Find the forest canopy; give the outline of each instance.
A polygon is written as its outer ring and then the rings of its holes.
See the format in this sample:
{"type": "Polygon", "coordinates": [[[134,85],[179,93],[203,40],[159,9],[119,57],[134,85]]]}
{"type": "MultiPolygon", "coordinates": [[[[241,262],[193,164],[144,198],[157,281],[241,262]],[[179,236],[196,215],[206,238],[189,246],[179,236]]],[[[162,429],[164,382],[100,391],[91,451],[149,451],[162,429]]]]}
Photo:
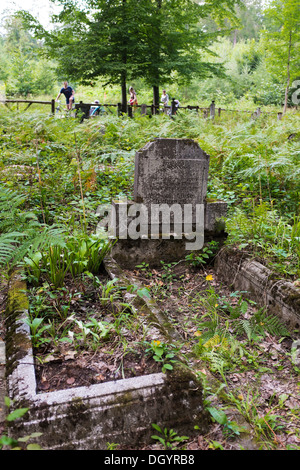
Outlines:
{"type": "Polygon", "coordinates": [[[136,3],[131,0],[87,0],[80,2],[73,0],[54,0],[60,7],[59,13],[53,15],[51,28],[46,29],[28,12],[22,11],[7,17],[0,43],[0,79],[5,85],[7,96],[24,96],[51,95],[56,92],[62,80],[68,79],[75,85],[95,86],[99,81],[106,86],[119,86],[119,99],[125,106],[128,83],[138,83],[139,88],[147,88],[152,91],[154,102],[159,101],[159,87],[176,85],[176,91],[185,100],[202,102],[212,97],[222,103],[242,98],[260,105],[272,105],[293,104],[291,100],[296,81],[300,76],[299,67],[300,19],[298,2],[294,0],[273,0],[267,3],[261,0],[232,0],[197,2],[190,0],[141,0],[136,9],[136,3]]]}

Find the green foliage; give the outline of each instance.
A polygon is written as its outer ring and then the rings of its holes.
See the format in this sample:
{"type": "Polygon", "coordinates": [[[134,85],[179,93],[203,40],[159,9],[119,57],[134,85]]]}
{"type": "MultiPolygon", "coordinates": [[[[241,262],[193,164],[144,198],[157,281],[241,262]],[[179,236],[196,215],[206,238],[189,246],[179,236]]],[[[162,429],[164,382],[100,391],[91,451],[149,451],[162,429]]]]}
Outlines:
{"type": "Polygon", "coordinates": [[[41,345],[50,341],[49,339],[44,338],[43,333],[52,326],[50,324],[41,326],[44,320],[43,318],[39,318],[35,317],[32,321],[28,318],[25,319],[25,323],[30,327],[30,332],[32,340],[32,345],[37,348],[41,345]]]}
{"type": "Polygon", "coordinates": [[[178,444],[183,442],[189,438],[186,436],[178,436],[178,434],[173,429],[167,430],[169,429],[165,428],[162,429],[159,425],[152,423],[152,426],[156,431],[160,433],[160,435],[152,435],[151,437],[159,442],[166,450],[169,449],[173,450],[176,449],[178,444]]]}
{"type": "Polygon", "coordinates": [[[205,296],[202,295],[195,298],[194,303],[205,308],[202,318],[196,322],[197,331],[195,335],[198,341],[195,350],[196,354],[203,360],[208,362],[212,371],[217,371],[225,380],[225,373],[234,370],[235,367],[243,368],[257,363],[257,352],[249,353],[246,346],[246,338],[249,343],[254,344],[259,344],[268,334],[279,337],[289,337],[290,333],[282,322],[275,316],[268,315],[264,309],[259,309],[255,308],[255,303],[244,300],[241,293],[234,293],[231,298],[231,303],[219,297],[214,288],[212,287],[206,290],[205,296]],[[238,294],[240,295],[238,301],[235,300],[238,294]]]}
{"type": "Polygon", "coordinates": [[[196,267],[197,266],[207,263],[209,259],[211,259],[217,251],[218,247],[218,242],[214,241],[210,241],[212,242],[208,242],[207,246],[204,246],[202,250],[199,252],[192,252],[185,257],[186,261],[190,263],[191,265],[196,267]]]}
{"type": "Polygon", "coordinates": [[[268,204],[261,204],[253,208],[252,214],[247,215],[239,208],[236,209],[231,217],[227,219],[227,226],[230,234],[228,242],[235,243],[242,249],[251,249],[252,252],[268,260],[269,265],[274,266],[277,271],[284,275],[291,275],[300,276],[300,266],[299,262],[300,246],[300,226],[299,217],[295,217],[289,224],[285,217],[279,215],[277,209],[269,208],[268,204]]]}
{"type": "MultiPolygon", "coordinates": [[[[29,440],[40,437],[42,433],[36,432],[29,435],[18,438],[14,437],[10,437],[4,434],[5,435],[0,436],[0,450],[4,448],[12,450],[35,450],[41,450],[40,444],[32,443],[27,443],[29,440]],[[24,444],[28,445],[24,449],[24,444]]],[[[16,408],[7,415],[5,419],[8,424],[16,420],[20,419],[28,412],[29,408],[16,408]]],[[[8,408],[12,406],[13,402],[7,397],[5,397],[5,404],[8,408]]]]}
{"type": "Polygon", "coordinates": [[[164,343],[158,340],[152,340],[150,344],[148,343],[145,344],[146,348],[146,353],[151,355],[155,361],[162,364],[162,370],[164,373],[168,370],[173,370],[173,363],[175,363],[175,355],[177,351],[174,345],[170,344],[164,343]]]}
{"type": "MultiPolygon", "coordinates": [[[[181,0],[161,1],[143,0],[139,2],[139,9],[132,0],[106,2],[101,0],[93,1],[87,0],[79,5],[77,2],[60,0],[62,11],[53,17],[54,22],[58,22],[60,27],[48,32],[31,16],[24,11],[22,16],[29,28],[33,29],[37,37],[44,40],[48,55],[58,61],[60,72],[82,83],[91,84],[99,77],[106,77],[109,83],[120,83],[122,90],[122,105],[125,112],[127,81],[141,77],[151,86],[158,88],[164,82],[190,81],[193,76],[209,76],[220,71],[221,65],[203,61],[199,51],[209,52],[208,48],[213,38],[219,34],[220,28],[225,29],[224,17],[235,22],[234,5],[238,0],[224,0],[203,5],[190,0],[181,0]],[[205,32],[205,28],[199,28],[199,18],[206,18],[210,16],[216,18],[219,24],[219,31],[215,34],[205,32]]],[[[155,91],[155,102],[157,97],[155,91]]]]}
{"type": "Polygon", "coordinates": [[[103,321],[99,321],[94,318],[89,318],[87,322],[85,323],[71,316],[69,320],[73,320],[76,326],[76,332],[70,328],[68,332],[69,342],[74,343],[75,347],[90,347],[95,349],[104,341],[108,339],[111,333],[114,329],[114,325],[110,323],[103,321]]]}
{"type": "Polygon", "coordinates": [[[22,20],[16,16],[12,15],[6,20],[5,27],[6,32],[4,41],[0,46],[2,58],[2,64],[0,61],[0,79],[4,80],[7,96],[32,96],[40,94],[46,95],[51,93],[57,80],[54,68],[54,63],[47,61],[40,56],[41,50],[41,44],[31,36],[24,26],[22,20]]]}
{"type": "Polygon", "coordinates": [[[299,6],[295,0],[273,0],[268,6],[265,12],[265,16],[267,21],[268,27],[263,33],[265,48],[267,52],[267,64],[274,75],[285,84],[284,112],[286,112],[288,103],[288,92],[291,84],[291,80],[298,78],[299,63],[299,53],[300,39],[299,28],[300,24],[299,13],[299,6]]]}
{"type": "Polygon", "coordinates": [[[206,409],[208,410],[212,417],[214,421],[215,421],[223,426],[223,433],[228,436],[236,435],[240,435],[241,432],[245,432],[245,427],[238,424],[237,422],[228,420],[228,418],[226,414],[222,409],[218,409],[214,407],[207,407],[206,409]]]}
{"type": "Polygon", "coordinates": [[[290,333],[285,326],[277,317],[268,315],[262,308],[254,312],[250,320],[242,319],[238,321],[235,330],[237,334],[242,334],[240,333],[245,332],[249,341],[259,341],[260,339],[265,337],[267,333],[268,333],[274,336],[285,336],[289,337],[290,333]]]}
{"type": "Polygon", "coordinates": [[[237,398],[232,391],[226,394],[226,398],[229,403],[233,403],[251,426],[257,438],[266,442],[272,449],[273,440],[282,427],[280,415],[275,413],[273,408],[269,409],[266,413],[260,413],[258,409],[258,403],[259,393],[250,389],[245,397],[239,395],[237,398]]]}
{"type": "Polygon", "coordinates": [[[63,244],[63,229],[56,226],[49,226],[39,223],[37,218],[33,212],[21,210],[20,206],[24,201],[24,197],[20,196],[17,192],[0,185],[0,206],[1,210],[0,221],[0,231],[2,231],[0,238],[0,264],[4,265],[8,263],[12,266],[21,262],[26,254],[30,259],[30,253],[34,253],[40,249],[49,246],[54,242],[63,244]]]}

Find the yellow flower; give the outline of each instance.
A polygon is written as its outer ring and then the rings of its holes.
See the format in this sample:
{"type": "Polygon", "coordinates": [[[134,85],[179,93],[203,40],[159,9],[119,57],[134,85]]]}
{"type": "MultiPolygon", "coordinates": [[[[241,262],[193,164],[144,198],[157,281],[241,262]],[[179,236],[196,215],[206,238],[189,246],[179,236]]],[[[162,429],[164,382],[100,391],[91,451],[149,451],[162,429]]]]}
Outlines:
{"type": "Polygon", "coordinates": [[[196,331],[194,334],[194,336],[201,336],[201,332],[200,331],[196,331]]]}
{"type": "Polygon", "coordinates": [[[215,307],[218,307],[218,304],[215,304],[215,307]]]}
{"type": "Polygon", "coordinates": [[[211,275],[207,275],[206,278],[207,281],[212,281],[213,280],[213,276],[211,275]]]}
{"type": "Polygon", "coordinates": [[[153,340],[154,347],[155,346],[160,346],[158,345],[162,343],[158,340],[153,340]]]}

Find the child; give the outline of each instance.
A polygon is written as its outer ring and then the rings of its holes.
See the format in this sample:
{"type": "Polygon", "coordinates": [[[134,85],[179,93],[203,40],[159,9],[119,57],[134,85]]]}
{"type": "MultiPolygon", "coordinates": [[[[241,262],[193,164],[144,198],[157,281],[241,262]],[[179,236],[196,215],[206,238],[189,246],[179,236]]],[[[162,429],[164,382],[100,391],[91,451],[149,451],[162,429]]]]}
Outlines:
{"type": "Polygon", "coordinates": [[[130,98],[129,103],[131,106],[136,105],[138,104],[137,99],[136,93],[134,89],[132,88],[134,87],[130,87],[129,90],[130,94],[130,98]]]}

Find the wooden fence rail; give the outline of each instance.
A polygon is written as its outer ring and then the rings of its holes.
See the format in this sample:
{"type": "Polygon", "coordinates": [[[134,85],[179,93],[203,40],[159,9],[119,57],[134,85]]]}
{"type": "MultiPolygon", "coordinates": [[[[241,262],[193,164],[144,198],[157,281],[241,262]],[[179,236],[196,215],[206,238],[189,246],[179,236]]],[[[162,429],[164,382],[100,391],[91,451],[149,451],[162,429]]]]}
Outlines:
{"type": "MultiPolygon", "coordinates": [[[[127,113],[129,117],[133,117],[133,110],[140,108],[142,115],[147,115],[150,109],[150,115],[158,114],[163,112],[172,116],[175,115],[178,109],[194,110],[198,113],[202,112],[204,118],[209,118],[214,119],[217,111],[219,118],[223,112],[249,113],[253,119],[254,119],[262,114],[277,114],[277,119],[281,121],[283,114],[282,112],[272,112],[262,111],[259,106],[256,111],[250,110],[239,110],[219,108],[215,108],[215,103],[213,100],[209,107],[201,107],[197,105],[176,106],[175,99],[173,98],[170,106],[157,106],[144,104],[131,106],[132,105],[127,105],[126,113],[127,113]]],[[[26,108],[22,111],[25,111],[33,104],[49,105],[51,109],[51,114],[55,114],[56,108],[56,100],[47,101],[16,99],[6,99],[1,101],[7,108],[11,110],[9,103],[16,103],[18,108],[19,103],[23,103],[27,104],[26,108]]],[[[83,103],[81,100],[79,103],[75,103],[76,115],[80,112],[82,113],[82,120],[90,118],[91,107],[99,106],[94,103],[83,103]]],[[[98,105],[102,108],[108,108],[113,107],[117,108],[117,114],[121,115],[124,111],[121,103],[115,104],[107,104],[103,103],[98,105]]]]}
{"type": "Polygon", "coordinates": [[[17,103],[17,109],[19,104],[19,103],[23,103],[27,104],[27,107],[22,111],[26,111],[32,104],[38,104],[47,105],[51,106],[51,113],[54,114],[55,112],[55,100],[53,99],[50,101],[38,101],[32,100],[14,99],[6,99],[2,101],[1,102],[10,110],[9,103],[17,103]]]}

